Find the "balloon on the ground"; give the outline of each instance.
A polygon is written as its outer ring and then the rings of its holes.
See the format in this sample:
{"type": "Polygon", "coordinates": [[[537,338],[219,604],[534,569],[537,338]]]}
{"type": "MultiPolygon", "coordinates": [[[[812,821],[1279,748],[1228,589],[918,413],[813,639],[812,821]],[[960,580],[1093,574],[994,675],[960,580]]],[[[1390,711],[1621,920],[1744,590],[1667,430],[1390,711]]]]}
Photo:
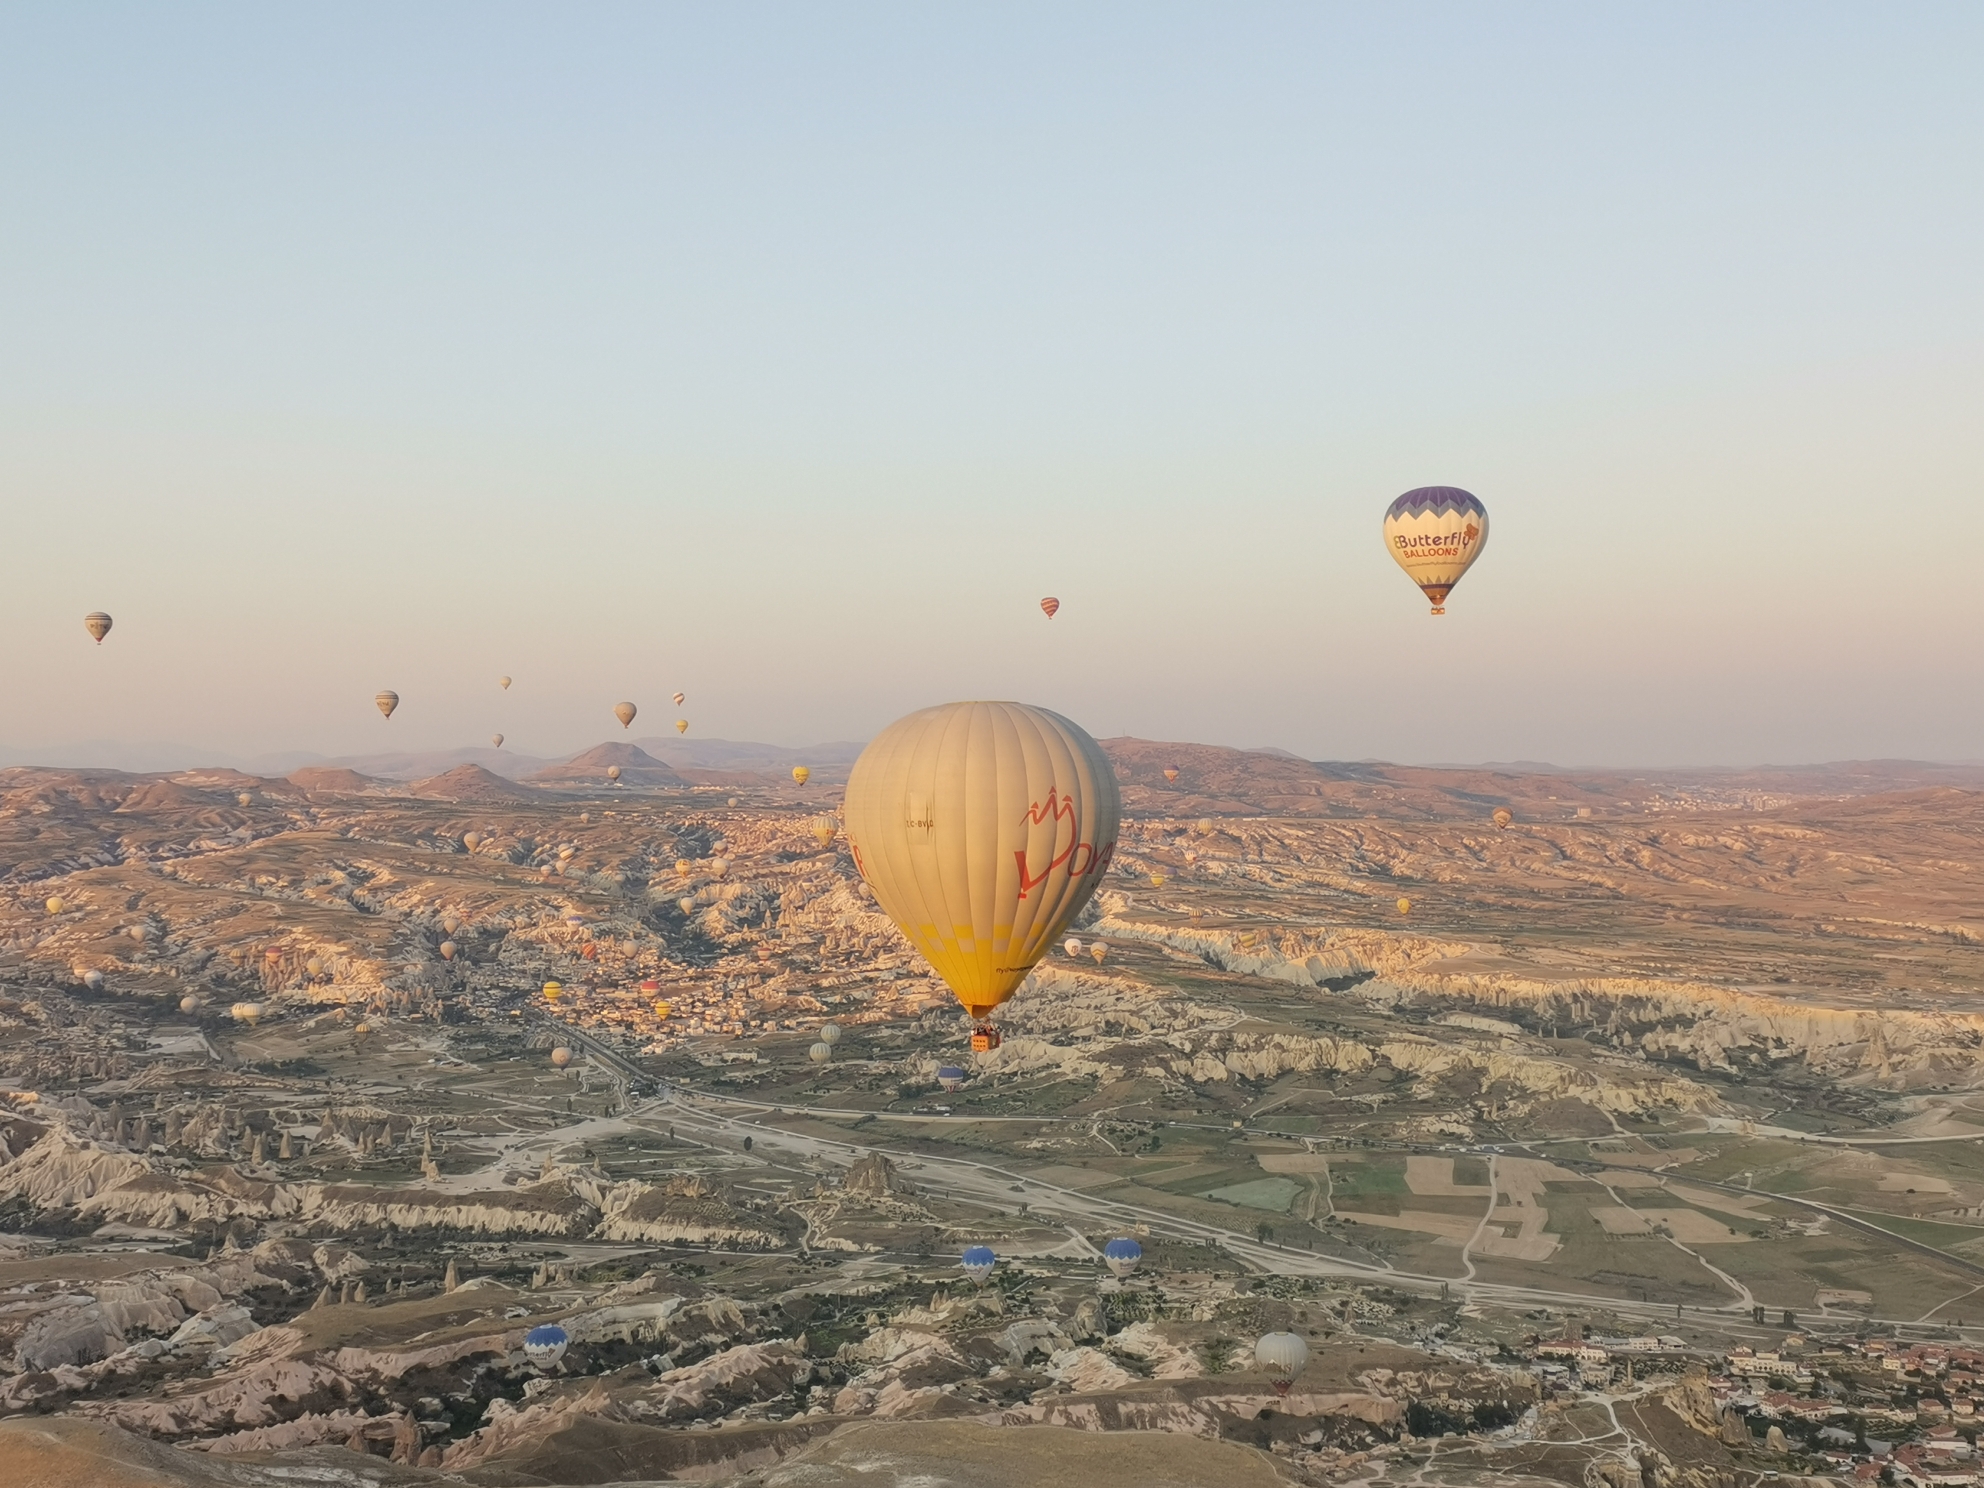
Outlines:
{"type": "Polygon", "coordinates": [[[1011,702],[960,702],[918,711],[889,726],[861,753],[847,783],[842,822],[857,868],[885,911],[951,988],[974,1019],[983,1020],[1007,1000],[1092,896],[1115,854],[1121,805],[1112,765],[1095,741],[1071,721],[1047,710],[1011,702]]]}
{"type": "Polygon", "coordinates": [[[636,705],[628,701],[623,701],[615,704],[612,711],[624,729],[630,726],[638,712],[636,705]]]}
{"type": "Polygon", "coordinates": [[[991,1248],[984,1246],[974,1246],[964,1250],[960,1264],[965,1273],[974,1283],[982,1285],[992,1273],[996,1265],[996,1257],[991,1248]]]}
{"type": "Polygon", "coordinates": [[[113,626],[112,616],[104,612],[94,612],[86,616],[84,623],[86,630],[94,639],[100,645],[113,626]]]}
{"type": "Polygon", "coordinates": [[[555,1324],[545,1324],[530,1329],[524,1337],[524,1349],[527,1359],[539,1367],[547,1367],[557,1364],[565,1354],[569,1341],[567,1330],[555,1324]]]}
{"type": "Polygon", "coordinates": [[[1485,547],[1489,523],[1484,505],[1470,493],[1455,487],[1436,486],[1415,489],[1396,498],[1387,510],[1383,524],[1384,543],[1393,558],[1428,597],[1435,615],[1443,614],[1446,597],[1485,547]]]}
{"type": "Polygon", "coordinates": [[[1129,1276],[1137,1270],[1142,1257],[1142,1248],[1136,1240],[1125,1237],[1111,1239],[1106,1245],[1103,1254],[1105,1264],[1112,1274],[1120,1278],[1129,1276]]]}
{"type": "Polygon", "coordinates": [[[1040,608],[1051,620],[1060,607],[1060,601],[1055,597],[1049,596],[1041,599],[1040,608]]]}
{"type": "Polygon", "coordinates": [[[1279,1392],[1285,1394],[1294,1380],[1300,1376],[1307,1364],[1309,1351],[1306,1343],[1299,1335],[1285,1332],[1265,1334],[1258,1340],[1255,1351],[1256,1366],[1264,1372],[1279,1392]]]}
{"type": "Polygon", "coordinates": [[[396,692],[389,690],[382,690],[375,695],[375,703],[384,718],[390,719],[399,704],[400,699],[396,692]]]}

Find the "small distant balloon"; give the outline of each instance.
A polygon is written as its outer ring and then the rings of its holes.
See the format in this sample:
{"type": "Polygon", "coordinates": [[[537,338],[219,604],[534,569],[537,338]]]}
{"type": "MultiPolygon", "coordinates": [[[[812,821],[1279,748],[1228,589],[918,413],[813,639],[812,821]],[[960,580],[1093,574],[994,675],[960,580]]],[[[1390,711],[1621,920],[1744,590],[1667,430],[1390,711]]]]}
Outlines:
{"type": "Polygon", "coordinates": [[[1401,897],[1396,902],[1396,910],[1402,916],[1409,915],[1412,908],[1412,902],[1409,898],[1401,897]]]}
{"type": "Polygon", "coordinates": [[[557,1004],[563,993],[562,984],[555,980],[548,981],[543,985],[542,994],[548,1003],[557,1004]]]}
{"type": "Polygon", "coordinates": [[[1285,1395],[1294,1380],[1300,1376],[1307,1364],[1309,1353],[1306,1342],[1297,1334],[1278,1332],[1262,1336],[1257,1343],[1255,1353],[1256,1366],[1263,1370],[1279,1393],[1285,1395]]]}
{"type": "Polygon", "coordinates": [[[305,970],[308,975],[315,977],[323,974],[324,964],[320,958],[314,956],[307,959],[305,965],[305,970]]]}
{"type": "Polygon", "coordinates": [[[457,946],[452,940],[442,941],[438,949],[440,955],[444,961],[452,961],[457,953],[457,946]]]}
{"type": "Polygon", "coordinates": [[[86,616],[84,623],[86,630],[94,639],[100,645],[113,626],[112,616],[104,612],[94,612],[86,616]]]}
{"type": "Polygon", "coordinates": [[[832,1046],[822,1040],[814,1043],[809,1050],[809,1057],[813,1062],[820,1063],[828,1062],[833,1054],[832,1046]]]}
{"type": "Polygon", "coordinates": [[[938,1082],[945,1091],[955,1093],[967,1081],[968,1075],[965,1069],[955,1066],[941,1066],[937,1071],[938,1082]]]}
{"type": "Polygon", "coordinates": [[[671,1006],[666,1000],[656,1000],[652,1006],[654,1016],[660,1020],[666,1020],[671,1014],[671,1006]]]}
{"type": "Polygon", "coordinates": [[[1505,829],[1511,825],[1514,819],[1513,813],[1506,807],[1496,809],[1492,814],[1492,820],[1497,829],[1505,829]]]}
{"type": "Polygon", "coordinates": [[[1161,873],[1154,873],[1150,875],[1150,882],[1154,888],[1162,888],[1166,881],[1165,875],[1161,873]]]}
{"type": "Polygon", "coordinates": [[[503,746],[505,736],[501,733],[496,733],[491,736],[492,746],[499,749],[503,746]]]}
{"type": "Polygon", "coordinates": [[[677,691],[672,696],[672,700],[675,705],[679,707],[686,701],[686,694],[681,691],[677,691]]]}
{"type": "Polygon", "coordinates": [[[810,768],[804,765],[794,766],[791,772],[793,780],[801,786],[805,785],[810,777],[810,768]]]}
{"type": "Polygon", "coordinates": [[[638,712],[636,705],[626,700],[615,704],[612,710],[615,716],[621,723],[624,729],[630,726],[638,712]]]}
{"type": "Polygon", "coordinates": [[[253,795],[245,791],[237,794],[237,805],[244,807],[250,806],[253,802],[253,795]]]}
{"type": "Polygon", "coordinates": [[[389,690],[382,690],[375,695],[374,701],[382,716],[389,719],[399,704],[400,699],[396,692],[389,690]]]}
{"type": "Polygon", "coordinates": [[[91,969],[85,973],[83,980],[86,987],[93,991],[98,991],[102,989],[105,980],[101,970],[91,969]]]}
{"type": "Polygon", "coordinates": [[[465,846],[470,853],[477,851],[484,840],[481,833],[473,830],[465,834],[463,841],[465,846]]]}
{"type": "Polygon", "coordinates": [[[566,1352],[569,1341],[567,1331],[557,1324],[545,1324],[530,1329],[524,1337],[524,1350],[526,1357],[535,1367],[548,1368],[557,1365],[566,1352]]]}
{"type": "Polygon", "coordinates": [[[1169,782],[1174,782],[1178,779],[1180,771],[1174,767],[1166,767],[1163,772],[1164,778],[1169,782]]]}
{"type": "Polygon", "coordinates": [[[987,1246],[973,1246],[963,1252],[960,1264],[965,1273],[975,1284],[982,1285],[991,1275],[996,1265],[996,1254],[987,1246]]]}
{"type": "Polygon", "coordinates": [[[568,1047],[560,1046],[553,1049],[550,1058],[552,1065],[556,1068],[563,1069],[570,1065],[572,1058],[572,1052],[568,1047]]]}
{"type": "Polygon", "coordinates": [[[830,816],[816,816],[811,823],[811,832],[820,846],[826,847],[833,841],[836,831],[836,824],[830,816]]]}
{"type": "Polygon", "coordinates": [[[838,1044],[843,1032],[837,1023],[829,1022],[820,1028],[820,1036],[822,1040],[830,1045],[838,1044]]]}
{"type": "Polygon", "coordinates": [[[609,767],[606,773],[609,780],[616,782],[620,780],[622,774],[621,767],[616,764],[609,767]]]}
{"type": "Polygon", "coordinates": [[[190,1015],[196,1013],[201,1008],[201,1000],[197,997],[189,994],[180,999],[179,1008],[182,1014],[190,1015]]]}
{"type": "Polygon", "coordinates": [[[1090,946],[1090,953],[1096,964],[1100,965],[1105,961],[1109,947],[1105,942],[1097,941],[1090,946]]]}
{"type": "Polygon", "coordinates": [[[1083,942],[1077,937],[1070,936],[1064,942],[1064,951],[1070,957],[1079,957],[1083,950],[1083,942]]]}
{"type": "Polygon", "coordinates": [[[1121,1237],[1110,1240],[1106,1245],[1103,1252],[1105,1264],[1112,1274],[1119,1278],[1125,1278],[1137,1270],[1143,1254],[1141,1245],[1134,1239],[1121,1237]]]}
{"type": "Polygon", "coordinates": [[[761,943],[755,948],[756,959],[762,963],[770,962],[773,952],[769,945],[761,943]]]}
{"type": "Polygon", "coordinates": [[[507,690],[511,687],[512,679],[509,675],[499,676],[498,682],[502,689],[507,690]]]}
{"type": "Polygon", "coordinates": [[[1057,613],[1061,602],[1055,597],[1050,596],[1040,599],[1040,608],[1050,619],[1057,613]]]}
{"type": "Polygon", "coordinates": [[[686,734],[689,724],[686,719],[679,719],[674,723],[678,734],[686,734]]]}
{"type": "Polygon", "coordinates": [[[234,1020],[255,1026],[263,1012],[263,1006],[259,1002],[246,1001],[233,1004],[230,1010],[230,1015],[234,1020]]]}
{"type": "Polygon", "coordinates": [[[694,898],[684,897],[677,900],[677,906],[681,913],[686,916],[692,914],[696,907],[694,898]]]}
{"type": "Polygon", "coordinates": [[[66,907],[65,901],[59,896],[50,896],[45,902],[46,912],[50,915],[59,915],[63,913],[66,907]]]}

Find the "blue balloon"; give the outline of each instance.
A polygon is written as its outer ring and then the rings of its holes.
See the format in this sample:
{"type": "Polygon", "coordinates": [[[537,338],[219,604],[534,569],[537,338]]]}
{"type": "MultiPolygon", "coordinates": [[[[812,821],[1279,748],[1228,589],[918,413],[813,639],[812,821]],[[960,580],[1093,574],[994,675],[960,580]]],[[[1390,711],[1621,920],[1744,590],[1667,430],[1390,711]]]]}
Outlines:
{"type": "Polygon", "coordinates": [[[1112,1274],[1122,1278],[1136,1271],[1142,1256],[1142,1247],[1134,1239],[1121,1237],[1108,1241],[1103,1252],[1105,1263],[1112,1274]]]}
{"type": "Polygon", "coordinates": [[[973,1246],[964,1251],[961,1261],[961,1267],[974,1282],[982,1284],[991,1274],[996,1264],[996,1256],[990,1248],[985,1246],[973,1246]]]}
{"type": "Polygon", "coordinates": [[[524,1349],[527,1358],[537,1363],[555,1363],[562,1358],[568,1346],[569,1336],[564,1328],[555,1324],[545,1324],[533,1328],[525,1334],[524,1349]]]}

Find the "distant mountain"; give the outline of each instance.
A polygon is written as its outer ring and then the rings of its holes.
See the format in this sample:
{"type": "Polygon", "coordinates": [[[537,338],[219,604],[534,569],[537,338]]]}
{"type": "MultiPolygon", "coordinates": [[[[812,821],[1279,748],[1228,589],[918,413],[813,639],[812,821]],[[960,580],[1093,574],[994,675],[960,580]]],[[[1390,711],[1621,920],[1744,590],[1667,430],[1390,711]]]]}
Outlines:
{"type": "Polygon", "coordinates": [[[463,764],[434,777],[417,781],[407,788],[409,794],[421,798],[454,801],[491,801],[518,802],[535,798],[536,792],[507,780],[476,764],[463,764]]]}
{"type": "Polygon", "coordinates": [[[599,786],[610,784],[606,771],[617,766],[621,772],[618,782],[621,786],[680,787],[688,783],[675,770],[653,757],[638,745],[627,743],[604,743],[586,751],[561,764],[548,766],[527,778],[534,784],[579,784],[599,786]]]}

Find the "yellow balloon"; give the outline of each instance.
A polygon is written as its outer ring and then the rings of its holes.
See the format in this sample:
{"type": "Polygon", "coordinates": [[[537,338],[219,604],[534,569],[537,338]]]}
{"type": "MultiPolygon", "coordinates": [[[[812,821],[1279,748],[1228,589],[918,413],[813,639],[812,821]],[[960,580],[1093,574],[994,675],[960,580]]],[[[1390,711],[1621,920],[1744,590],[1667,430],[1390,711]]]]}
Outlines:
{"type": "Polygon", "coordinates": [[[1383,523],[1384,541],[1392,557],[1429,598],[1434,616],[1443,614],[1446,596],[1481,553],[1488,535],[1488,518],[1483,504],[1471,494],[1456,487],[1427,487],[1404,493],[1389,506],[1383,523]]]}
{"type": "Polygon", "coordinates": [[[687,860],[677,860],[674,866],[678,876],[687,877],[693,873],[693,864],[687,860]]]}
{"type": "Polygon", "coordinates": [[[793,767],[791,773],[793,780],[803,786],[810,777],[810,770],[808,766],[800,765],[793,767]]]}
{"type": "Polygon", "coordinates": [[[822,848],[832,843],[836,830],[836,824],[831,816],[815,816],[810,825],[811,833],[822,848]]]}
{"type": "Polygon", "coordinates": [[[1115,854],[1121,803],[1112,766],[1095,741],[1074,723],[1045,709],[1007,702],[960,702],[920,711],[890,725],[864,750],[848,780],[842,824],[859,870],[880,904],[976,1019],[983,1019],[1010,996],[1093,894],[1115,854]]]}
{"type": "Polygon", "coordinates": [[[656,1018],[664,1020],[671,1015],[671,1005],[665,1001],[656,1001],[653,1005],[653,1011],[656,1018]]]}
{"type": "Polygon", "coordinates": [[[49,915],[59,915],[63,913],[65,908],[65,901],[59,896],[51,896],[45,902],[45,909],[49,915]]]}
{"type": "Polygon", "coordinates": [[[1401,915],[1409,915],[1412,908],[1412,903],[1410,899],[1402,897],[1396,901],[1397,912],[1401,915]]]}
{"type": "Polygon", "coordinates": [[[689,724],[686,719],[678,719],[675,724],[678,734],[686,734],[689,724]]]}
{"type": "Polygon", "coordinates": [[[563,991],[562,985],[556,981],[547,981],[542,988],[543,995],[547,1001],[555,1004],[561,998],[563,991]]]}

